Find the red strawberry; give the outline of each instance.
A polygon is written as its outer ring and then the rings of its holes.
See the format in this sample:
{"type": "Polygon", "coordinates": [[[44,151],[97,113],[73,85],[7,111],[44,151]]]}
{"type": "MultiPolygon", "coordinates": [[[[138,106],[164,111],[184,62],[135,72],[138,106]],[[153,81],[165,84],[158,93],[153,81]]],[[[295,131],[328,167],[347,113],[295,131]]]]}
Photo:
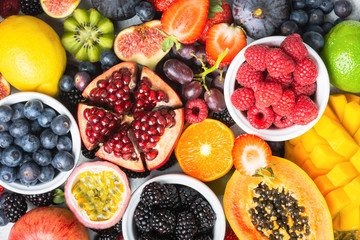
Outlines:
{"type": "Polygon", "coordinates": [[[21,6],[20,0],[0,0],[0,16],[3,18],[9,17],[9,16],[18,14],[20,10],[21,6]]]}
{"type": "Polygon", "coordinates": [[[225,1],[227,0],[210,0],[210,6],[209,13],[206,25],[204,30],[201,36],[198,41],[201,43],[205,44],[207,35],[208,32],[211,27],[219,23],[226,23],[230,24],[233,22],[233,18],[231,9],[230,5],[225,1]],[[218,7],[221,3],[221,11],[216,11],[215,7],[218,7]],[[215,4],[212,5],[212,3],[215,3],[215,4]],[[217,4],[216,3],[219,3],[219,5],[217,4]]]}
{"type": "Polygon", "coordinates": [[[192,43],[198,40],[202,33],[205,27],[207,19],[209,7],[209,0],[178,0],[169,6],[169,7],[163,14],[161,19],[162,29],[166,34],[175,36],[177,40],[181,43],[188,44],[192,43]]]}
{"type": "Polygon", "coordinates": [[[238,238],[230,226],[227,226],[224,240],[238,240],[238,238]]]}
{"type": "Polygon", "coordinates": [[[175,0],[145,0],[147,1],[153,5],[156,11],[158,11],[163,12],[167,10],[168,8],[175,0]]]}
{"type": "Polygon", "coordinates": [[[246,61],[256,69],[261,71],[265,71],[266,69],[266,57],[270,50],[270,49],[268,46],[264,45],[252,45],[245,50],[244,55],[246,61]]]}
{"type": "Polygon", "coordinates": [[[256,105],[254,105],[248,110],[247,114],[247,118],[251,126],[255,128],[256,129],[265,129],[269,128],[272,124],[274,120],[274,113],[271,107],[267,107],[259,109],[256,105]]]}
{"type": "Polygon", "coordinates": [[[221,23],[215,25],[211,27],[207,35],[206,44],[206,58],[208,62],[212,65],[214,65],[219,56],[227,49],[229,50],[219,65],[219,67],[225,66],[231,63],[231,62],[240,51],[242,49],[246,46],[247,42],[246,37],[243,31],[240,27],[232,25],[225,23],[221,23]]]}
{"type": "Polygon", "coordinates": [[[242,134],[235,139],[234,145],[232,151],[232,155],[234,162],[235,167],[240,173],[253,176],[259,168],[265,168],[269,163],[271,159],[272,152],[268,144],[261,138],[255,135],[251,134],[242,134]]]}

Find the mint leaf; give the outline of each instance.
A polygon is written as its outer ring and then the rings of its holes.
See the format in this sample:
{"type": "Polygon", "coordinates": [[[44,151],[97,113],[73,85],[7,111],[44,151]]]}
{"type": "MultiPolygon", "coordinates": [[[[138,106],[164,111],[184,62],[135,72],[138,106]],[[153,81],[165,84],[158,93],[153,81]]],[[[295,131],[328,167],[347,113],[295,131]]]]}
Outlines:
{"type": "Polygon", "coordinates": [[[224,0],[210,0],[209,5],[209,7],[208,18],[211,19],[215,18],[215,13],[220,12],[224,11],[223,10],[221,6],[224,0]]]}

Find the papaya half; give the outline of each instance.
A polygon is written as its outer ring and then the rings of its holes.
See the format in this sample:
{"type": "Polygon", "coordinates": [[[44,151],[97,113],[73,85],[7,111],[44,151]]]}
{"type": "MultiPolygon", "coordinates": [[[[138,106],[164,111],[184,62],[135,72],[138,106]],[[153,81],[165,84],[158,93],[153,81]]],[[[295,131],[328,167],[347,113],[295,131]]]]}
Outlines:
{"type": "Polygon", "coordinates": [[[234,172],[226,187],[223,201],[225,213],[229,223],[239,239],[243,240],[280,239],[301,239],[324,240],[334,240],[332,224],[332,218],[324,198],[312,180],[300,167],[288,160],[273,156],[271,160],[274,178],[266,177],[255,177],[242,174],[238,171],[234,172]]]}

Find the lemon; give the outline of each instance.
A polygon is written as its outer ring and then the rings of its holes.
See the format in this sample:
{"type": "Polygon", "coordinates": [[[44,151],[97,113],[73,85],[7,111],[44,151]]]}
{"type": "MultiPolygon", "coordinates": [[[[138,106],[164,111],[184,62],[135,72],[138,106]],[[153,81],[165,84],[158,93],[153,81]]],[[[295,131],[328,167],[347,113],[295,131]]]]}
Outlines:
{"type": "Polygon", "coordinates": [[[15,15],[5,19],[0,24],[0,72],[8,81],[12,86],[22,91],[34,91],[44,93],[51,96],[57,95],[58,91],[58,82],[64,72],[66,65],[66,54],[59,37],[55,31],[46,23],[39,19],[31,16],[15,15]]]}
{"type": "Polygon", "coordinates": [[[355,93],[360,93],[360,22],[351,20],[348,20],[336,25],[325,37],[325,44],[321,53],[321,56],[327,68],[331,83],[336,87],[342,90],[355,93]]]}

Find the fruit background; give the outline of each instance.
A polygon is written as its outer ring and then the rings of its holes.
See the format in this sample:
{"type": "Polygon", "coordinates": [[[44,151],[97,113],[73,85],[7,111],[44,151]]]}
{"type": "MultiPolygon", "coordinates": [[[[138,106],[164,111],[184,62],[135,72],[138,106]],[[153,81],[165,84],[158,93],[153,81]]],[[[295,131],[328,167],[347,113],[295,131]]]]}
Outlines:
{"type": "MultiPolygon", "coordinates": [[[[177,162],[176,164],[167,169],[163,171],[155,170],[150,172],[150,174],[145,178],[130,178],[130,181],[129,181],[131,189],[135,190],[146,180],[156,176],[168,173],[185,173],[177,162]]],[[[217,195],[222,202],[226,184],[230,178],[234,170],[230,170],[227,174],[217,180],[206,183],[217,195]]],[[[62,19],[56,19],[44,14],[36,16],[43,20],[56,30],[60,37],[64,34],[64,27],[62,19]]],[[[138,16],[134,16],[134,17],[126,20],[118,21],[113,21],[115,30],[115,33],[117,33],[121,30],[134,25],[142,23],[141,22],[138,16]]],[[[352,3],[353,9],[351,15],[347,17],[347,19],[360,20],[360,0],[348,0],[352,3]]],[[[7,237],[13,224],[9,223],[6,227],[0,227],[0,239],[7,239],[7,237]]],[[[77,8],[90,9],[92,6],[90,0],[82,0],[77,8]]],[[[230,128],[234,135],[237,136],[245,132],[235,124],[230,128]]],[[[67,50],[67,59],[68,63],[76,63],[77,61],[67,50]]],[[[332,21],[336,20],[337,17],[333,12],[326,16],[326,20],[332,21]]],[[[331,94],[339,93],[343,93],[343,91],[331,85],[331,94]]],[[[80,157],[79,164],[80,164],[89,160],[81,155],[80,157]]],[[[95,239],[95,232],[88,230],[91,239],[95,239]]],[[[249,37],[247,39],[249,44],[254,40],[249,37]]],[[[234,1],[231,0],[226,0],[231,6],[234,1]]],[[[12,94],[18,91],[12,88],[12,94]]],[[[0,16],[0,22],[3,20],[0,16]]],[[[273,152],[275,154],[274,149],[273,152]]]]}

